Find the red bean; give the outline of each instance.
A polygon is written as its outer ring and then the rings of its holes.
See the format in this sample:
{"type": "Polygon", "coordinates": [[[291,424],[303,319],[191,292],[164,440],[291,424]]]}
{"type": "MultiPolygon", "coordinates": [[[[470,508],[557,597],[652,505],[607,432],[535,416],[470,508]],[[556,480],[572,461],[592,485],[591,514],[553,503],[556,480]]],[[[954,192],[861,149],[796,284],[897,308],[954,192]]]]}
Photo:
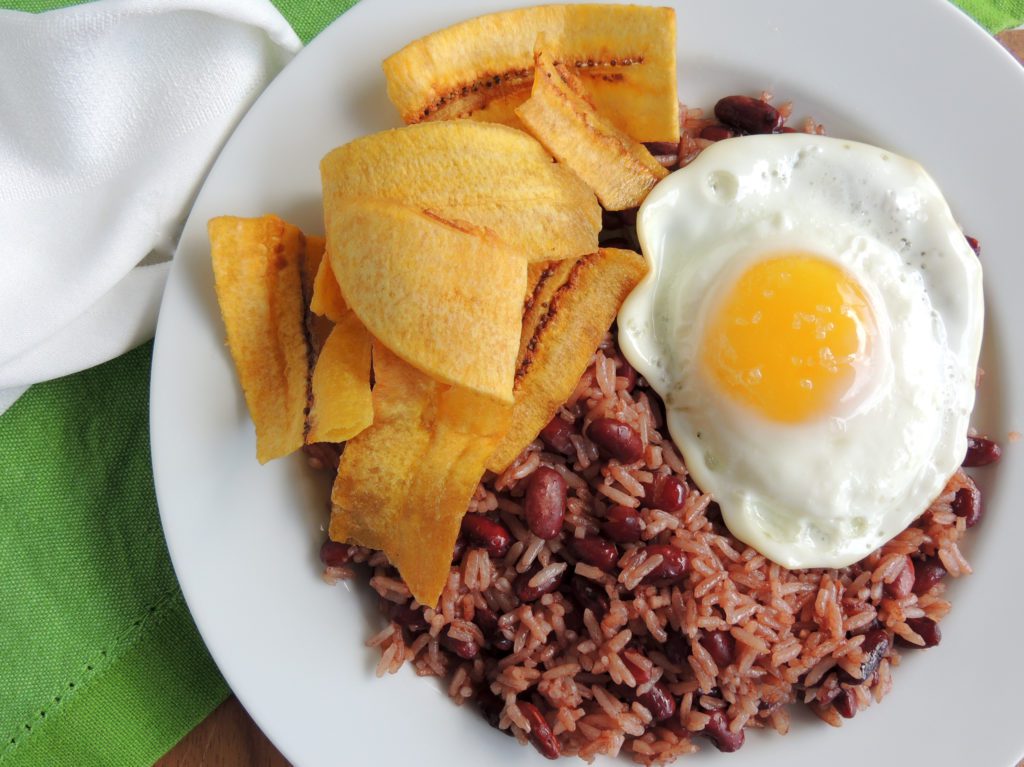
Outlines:
{"type": "Polygon", "coordinates": [[[664,645],[664,651],[666,656],[673,664],[686,668],[689,656],[691,655],[690,644],[685,635],[670,631],[667,639],[664,645]]]}
{"type": "Polygon", "coordinates": [[[767,134],[779,132],[783,125],[784,118],[779,111],[766,102],[746,96],[737,95],[723,98],[716,103],[714,110],[716,118],[721,122],[745,132],[753,134],[767,134]]]}
{"type": "Polygon", "coordinates": [[[598,418],[591,423],[589,429],[589,437],[606,455],[624,464],[630,464],[638,461],[644,456],[644,447],[638,433],[631,427],[623,422],[608,418],[598,418]]]}
{"type": "Polygon", "coordinates": [[[640,582],[645,585],[652,584],[662,586],[671,585],[682,580],[687,570],[688,563],[686,555],[683,551],[673,546],[665,544],[653,544],[646,547],[647,556],[652,557],[660,554],[663,558],[662,562],[640,582]]]}
{"type": "Polygon", "coordinates": [[[735,752],[743,745],[745,738],[743,730],[735,733],[731,732],[728,727],[728,721],[721,711],[716,710],[707,713],[710,718],[702,733],[711,739],[713,744],[720,752],[735,752]]]}
{"type": "Polygon", "coordinates": [[[996,462],[1000,459],[1002,451],[999,445],[995,442],[986,438],[974,436],[968,436],[968,446],[966,455],[962,465],[966,467],[978,467],[988,465],[996,462]]]}
{"type": "Polygon", "coordinates": [[[916,567],[916,576],[912,592],[920,596],[928,592],[936,585],[947,575],[947,571],[938,559],[931,558],[919,563],[916,567]]]}
{"type": "Polygon", "coordinates": [[[425,618],[421,609],[416,609],[404,604],[395,604],[391,609],[391,620],[415,634],[421,633],[425,631],[429,628],[429,624],[425,618]]]}
{"type": "Polygon", "coordinates": [[[500,630],[498,617],[493,611],[486,607],[476,607],[474,615],[474,621],[480,628],[485,640],[486,645],[492,649],[502,653],[507,652],[511,649],[513,643],[500,630]]]}
{"type": "Polygon", "coordinates": [[[500,720],[504,707],[504,701],[499,697],[486,688],[482,688],[477,694],[477,703],[485,720],[493,727],[508,736],[512,736],[511,730],[501,730],[499,727],[500,720]]]}
{"type": "Polygon", "coordinates": [[[688,493],[687,485],[675,477],[670,475],[659,475],[653,482],[645,486],[645,503],[648,507],[669,512],[673,512],[681,510],[685,504],[688,493]]]}
{"type": "Polygon", "coordinates": [[[584,609],[590,609],[599,621],[609,610],[610,602],[606,592],[594,582],[581,576],[575,576],[570,583],[570,589],[577,603],[584,609]]]}
{"type": "Polygon", "coordinates": [[[720,668],[731,664],[735,657],[735,638],[727,631],[713,631],[704,634],[699,641],[711,656],[714,661],[720,668]]]}
{"type": "Polygon", "coordinates": [[[530,586],[528,582],[541,570],[540,565],[535,565],[517,577],[513,583],[513,589],[520,601],[526,603],[535,601],[545,594],[555,591],[561,583],[564,576],[564,571],[555,577],[537,586],[530,586]]]}
{"type": "Polygon", "coordinates": [[[849,689],[842,689],[834,699],[833,704],[837,712],[843,717],[849,719],[854,717],[858,709],[857,701],[855,693],[849,689]]]}
{"type": "Polygon", "coordinates": [[[351,547],[347,544],[342,543],[330,540],[325,540],[320,549],[319,556],[321,561],[325,566],[332,567],[340,567],[348,563],[351,556],[351,547]]]}
{"type": "Polygon", "coordinates": [[[619,556],[619,552],[615,545],[609,541],[596,536],[584,538],[570,538],[569,547],[577,558],[585,563],[596,567],[605,572],[614,572],[619,556]]]}
{"type": "Polygon", "coordinates": [[[964,235],[969,245],[975,253],[976,255],[980,257],[981,249],[979,241],[975,237],[964,235]]]}
{"type": "Polygon", "coordinates": [[[583,621],[583,609],[578,603],[574,603],[573,609],[567,609],[563,617],[563,620],[567,631],[572,631],[579,637],[584,633],[585,627],[583,621]]]}
{"type": "MultiPolygon", "coordinates": [[[[919,618],[910,618],[905,621],[908,627],[920,636],[924,641],[923,648],[929,648],[938,645],[941,640],[941,631],[939,625],[933,620],[926,617],[919,618]]],[[[911,643],[901,637],[897,636],[898,643],[902,646],[910,648],[921,648],[922,646],[911,643]]]]}
{"type": "Polygon", "coordinates": [[[676,713],[677,703],[666,685],[659,681],[654,684],[648,691],[636,696],[636,700],[651,712],[654,721],[661,722],[669,719],[676,713]]]}
{"type": "Polygon", "coordinates": [[[441,633],[439,639],[441,645],[461,658],[465,660],[472,660],[478,655],[479,649],[475,642],[468,640],[464,640],[452,639],[449,633],[450,627],[446,627],[441,633]]]}
{"type": "Polygon", "coordinates": [[[480,627],[485,638],[487,638],[498,630],[498,617],[493,611],[486,607],[475,607],[473,621],[480,627]]]}
{"type": "Polygon", "coordinates": [[[518,702],[518,708],[530,725],[529,739],[536,749],[545,757],[553,760],[559,757],[560,751],[557,739],[538,708],[529,702],[518,702]]]}
{"type": "Polygon", "coordinates": [[[699,135],[700,138],[711,141],[718,141],[733,137],[737,134],[734,130],[724,125],[708,125],[702,129],[699,135]]]}
{"type": "Polygon", "coordinates": [[[575,427],[564,419],[556,415],[540,432],[541,439],[549,448],[564,455],[573,455],[575,449],[570,438],[575,432],[575,427]]]}
{"type": "Polygon", "coordinates": [[[511,544],[511,534],[504,525],[481,514],[469,513],[464,516],[461,525],[461,532],[473,547],[485,549],[492,558],[501,558],[506,555],[511,544]]]}
{"type": "Polygon", "coordinates": [[[894,580],[884,585],[884,591],[890,597],[896,599],[901,599],[912,593],[916,577],[915,567],[912,559],[906,555],[904,566],[894,580]]]}
{"type": "Polygon", "coordinates": [[[511,651],[513,647],[513,640],[507,637],[499,632],[489,643],[488,647],[496,653],[501,654],[507,653],[511,651]]]}
{"type": "Polygon", "coordinates": [[[874,629],[864,634],[865,639],[861,645],[861,649],[864,655],[864,659],[861,664],[860,671],[860,678],[851,680],[855,683],[862,683],[869,680],[876,672],[883,658],[890,648],[890,641],[885,631],[881,629],[874,629]]]}
{"type": "Polygon", "coordinates": [[[563,525],[567,495],[567,486],[563,477],[555,470],[541,465],[530,477],[525,497],[524,510],[528,525],[532,533],[545,540],[555,539],[560,533],[563,525]]]}
{"type": "Polygon", "coordinates": [[[634,509],[623,506],[613,506],[608,511],[602,529],[606,535],[614,541],[620,543],[636,542],[640,540],[643,527],[643,522],[641,516],[634,509]]]}
{"type": "Polygon", "coordinates": [[[982,516],[982,500],[980,491],[973,481],[968,480],[968,484],[960,488],[956,493],[951,505],[952,510],[957,516],[965,518],[966,527],[972,527],[979,522],[982,516]]]}

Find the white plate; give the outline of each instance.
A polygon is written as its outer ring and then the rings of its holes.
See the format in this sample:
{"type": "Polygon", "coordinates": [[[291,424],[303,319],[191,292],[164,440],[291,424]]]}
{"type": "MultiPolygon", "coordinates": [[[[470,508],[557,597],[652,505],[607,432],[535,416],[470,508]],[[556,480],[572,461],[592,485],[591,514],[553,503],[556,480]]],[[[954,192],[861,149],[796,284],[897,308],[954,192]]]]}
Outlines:
{"type": "MultiPolygon", "coordinates": [[[[323,538],[327,487],[296,457],[261,467],[256,463],[253,432],[226,348],[212,285],[204,222],[218,214],[256,215],[273,211],[310,232],[321,231],[318,161],[332,146],[397,123],[378,62],[421,34],[481,13],[514,5],[508,0],[447,0],[443,5],[412,0],[365,0],[322,34],[272,83],[235,132],[206,181],[182,236],[162,307],[153,366],[151,414],[153,460],[163,525],[178,578],[201,633],[232,689],[273,742],[295,765],[380,764],[539,764],[540,755],[489,728],[472,708],[452,706],[436,683],[407,672],[377,681],[372,675],[377,653],[362,646],[381,623],[364,586],[328,588],[320,579],[316,553],[323,538]]],[[[877,143],[919,159],[938,180],[965,228],[982,241],[989,309],[979,426],[1004,440],[1011,429],[1023,429],[1024,319],[1020,182],[1024,177],[1024,71],[981,30],[943,0],[824,3],[817,0],[697,0],[678,4],[680,84],[686,103],[709,106],[718,96],[767,88],[824,122],[831,134],[877,143]]],[[[1018,726],[1024,666],[1015,661],[1024,624],[1018,589],[1019,542],[1024,540],[1024,451],[1011,443],[999,469],[981,471],[989,510],[967,547],[978,573],[950,588],[954,604],[939,648],[905,655],[889,699],[836,730],[801,716],[787,738],[757,733],[739,753],[724,758],[708,747],[692,764],[864,765],[865,759],[879,763],[1012,765],[1024,751],[1024,735],[1018,726]]]]}

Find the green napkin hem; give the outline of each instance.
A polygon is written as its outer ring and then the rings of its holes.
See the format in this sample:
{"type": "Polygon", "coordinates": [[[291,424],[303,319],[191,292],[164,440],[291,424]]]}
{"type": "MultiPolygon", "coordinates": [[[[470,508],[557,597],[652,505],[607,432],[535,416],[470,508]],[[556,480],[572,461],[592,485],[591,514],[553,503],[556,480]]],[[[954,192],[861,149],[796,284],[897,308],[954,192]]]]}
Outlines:
{"type": "Polygon", "coordinates": [[[98,658],[82,669],[79,680],[69,680],[67,686],[34,721],[26,724],[23,733],[8,745],[0,761],[6,767],[49,767],[68,764],[117,765],[151,764],[173,747],[183,734],[189,732],[229,695],[229,690],[212,661],[194,625],[180,590],[175,590],[136,621],[111,648],[101,650],[98,658]]]}

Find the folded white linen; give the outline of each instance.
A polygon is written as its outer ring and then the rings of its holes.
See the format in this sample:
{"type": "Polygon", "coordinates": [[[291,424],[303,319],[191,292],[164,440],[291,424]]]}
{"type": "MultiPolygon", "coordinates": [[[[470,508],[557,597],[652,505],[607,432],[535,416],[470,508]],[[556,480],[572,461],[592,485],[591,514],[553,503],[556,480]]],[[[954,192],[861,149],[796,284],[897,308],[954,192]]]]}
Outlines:
{"type": "Polygon", "coordinates": [[[40,15],[0,10],[0,234],[0,413],[23,387],[99,364],[151,338],[168,264],[195,194],[224,141],[259,93],[302,45],[291,28],[268,0],[101,0],[40,15]]]}

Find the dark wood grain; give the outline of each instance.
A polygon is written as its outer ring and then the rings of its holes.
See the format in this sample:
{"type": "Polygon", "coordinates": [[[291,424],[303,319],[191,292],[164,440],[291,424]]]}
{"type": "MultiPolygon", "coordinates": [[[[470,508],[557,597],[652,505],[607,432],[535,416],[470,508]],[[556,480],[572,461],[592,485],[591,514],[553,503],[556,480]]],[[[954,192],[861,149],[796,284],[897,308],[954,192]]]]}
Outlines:
{"type": "Polygon", "coordinates": [[[233,696],[222,704],[160,760],[153,767],[291,767],[289,763],[259,729],[237,699],[233,696]]]}
{"type": "Polygon", "coordinates": [[[997,38],[1010,52],[1014,54],[1019,61],[1024,62],[1024,29],[1018,29],[1016,30],[1009,30],[998,35],[997,38]]]}

